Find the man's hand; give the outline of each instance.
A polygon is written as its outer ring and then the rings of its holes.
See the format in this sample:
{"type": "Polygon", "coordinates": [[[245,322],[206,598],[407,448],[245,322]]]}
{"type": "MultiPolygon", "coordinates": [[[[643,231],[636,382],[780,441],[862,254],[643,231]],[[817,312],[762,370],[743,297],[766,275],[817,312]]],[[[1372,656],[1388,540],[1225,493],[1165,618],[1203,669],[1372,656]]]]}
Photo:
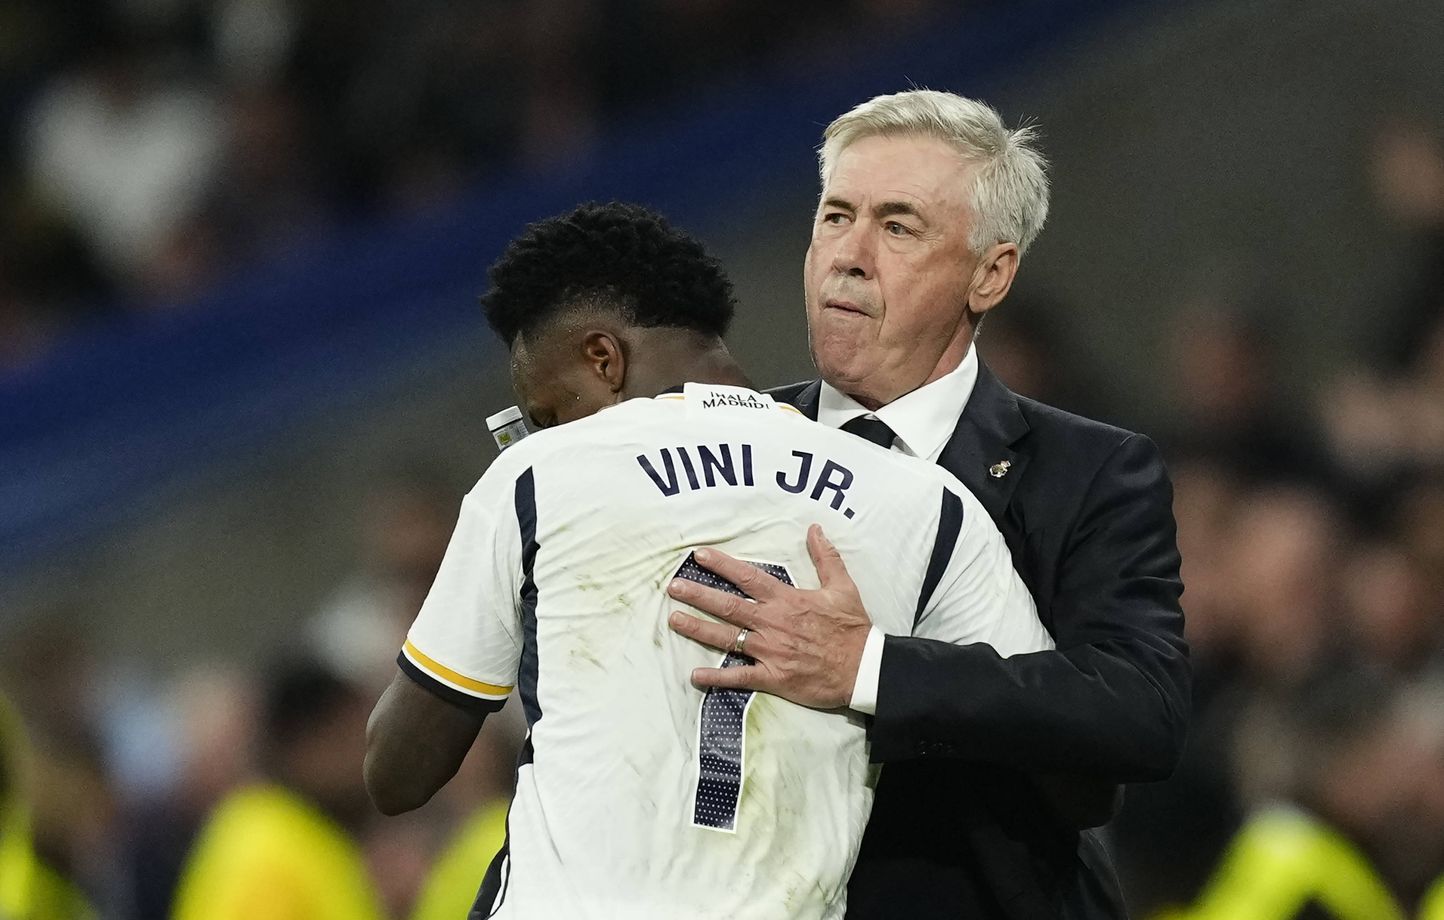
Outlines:
{"type": "Polygon", "coordinates": [[[692,680],[698,687],[739,688],[768,692],[804,706],[821,709],[845,708],[851,700],[857,672],[871,624],[857,590],[836,548],[815,523],[808,530],[807,545],[822,587],[814,591],[792,587],[753,566],[716,550],[698,549],[693,556],[701,566],[731,582],[753,601],[683,579],[674,579],[667,590],[670,596],[700,609],[724,621],[717,624],[674,610],[668,624],[679,634],[722,651],[732,651],[741,629],[748,630],[743,651],[756,663],[728,668],[700,668],[693,671],[692,680]]]}

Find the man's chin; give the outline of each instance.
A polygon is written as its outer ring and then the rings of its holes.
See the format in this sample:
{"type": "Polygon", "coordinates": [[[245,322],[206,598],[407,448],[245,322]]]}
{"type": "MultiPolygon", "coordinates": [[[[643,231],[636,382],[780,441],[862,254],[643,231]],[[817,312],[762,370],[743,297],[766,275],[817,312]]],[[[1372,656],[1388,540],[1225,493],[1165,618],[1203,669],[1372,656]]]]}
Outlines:
{"type": "Polygon", "coordinates": [[[849,364],[815,361],[821,378],[838,391],[865,402],[870,394],[870,389],[867,384],[867,375],[862,369],[849,364]]]}

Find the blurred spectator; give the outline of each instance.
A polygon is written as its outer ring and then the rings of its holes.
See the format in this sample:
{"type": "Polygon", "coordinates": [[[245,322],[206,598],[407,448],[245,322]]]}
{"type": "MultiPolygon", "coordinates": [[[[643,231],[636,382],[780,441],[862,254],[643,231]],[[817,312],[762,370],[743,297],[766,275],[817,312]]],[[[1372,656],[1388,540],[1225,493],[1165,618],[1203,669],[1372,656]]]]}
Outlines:
{"type": "Polygon", "coordinates": [[[1335,504],[1318,491],[1296,486],[1259,488],[1243,497],[1225,548],[1232,622],[1238,627],[1240,679],[1252,690],[1294,686],[1313,675],[1343,644],[1338,578],[1345,544],[1345,525],[1335,504]]]}
{"type": "Polygon", "coordinates": [[[441,476],[429,470],[414,468],[386,473],[368,492],[361,503],[357,524],[361,547],[358,568],[343,579],[308,624],[308,638],[313,653],[360,686],[379,693],[395,675],[395,663],[407,631],[438,571],[456,520],[458,497],[441,476]]]}
{"type": "Polygon", "coordinates": [[[1321,405],[1330,444],[1339,467],[1346,472],[1355,488],[1368,497],[1383,496],[1422,471],[1444,469],[1444,307],[1439,316],[1419,330],[1409,370],[1391,375],[1356,369],[1341,376],[1323,395],[1321,405]]]}
{"type": "Polygon", "coordinates": [[[28,788],[31,836],[36,855],[79,888],[105,914],[125,900],[117,870],[122,797],[106,749],[101,717],[101,660],[85,636],[85,608],[68,603],[52,607],[10,635],[3,645],[3,669],[9,694],[29,725],[31,770],[28,788]]]}
{"type": "Polygon", "coordinates": [[[1444,624],[1444,596],[1437,591],[1421,562],[1393,540],[1365,541],[1350,552],[1340,583],[1354,654],[1364,662],[1386,673],[1413,675],[1440,664],[1441,628],[1444,624]]]}
{"type": "Polygon", "coordinates": [[[114,291],[84,240],[70,223],[31,194],[16,187],[0,187],[0,260],[0,368],[21,366],[42,355],[52,341],[72,324],[114,311],[104,305],[114,291]]]}
{"type": "Polygon", "coordinates": [[[1433,475],[1420,476],[1398,492],[1392,521],[1405,548],[1418,563],[1430,581],[1432,595],[1436,598],[1444,596],[1444,467],[1440,467],[1433,475]]]}
{"type": "Polygon", "coordinates": [[[1404,300],[1400,318],[1386,345],[1384,358],[1390,363],[1389,370],[1407,370],[1415,364],[1421,350],[1428,349],[1429,329],[1437,330],[1444,318],[1444,132],[1444,124],[1430,124],[1418,118],[1396,117],[1381,123],[1372,140],[1369,163],[1369,176],[1378,204],[1387,217],[1412,234],[1417,268],[1404,300]]]}
{"type": "Polygon", "coordinates": [[[90,920],[97,915],[78,890],[59,875],[35,852],[30,835],[30,812],[26,792],[32,773],[24,732],[18,716],[4,696],[0,694],[0,916],[8,920],[90,920]]]}
{"type": "Polygon", "coordinates": [[[359,770],[365,752],[364,729],[370,701],[354,687],[315,663],[295,662],[280,666],[267,685],[263,707],[261,760],[265,781],[238,789],[217,806],[186,863],[173,914],[179,920],[224,920],[260,917],[285,920],[380,920],[385,914],[355,838],[371,811],[359,770]]]}
{"type": "Polygon", "coordinates": [[[1235,579],[1229,568],[1230,549],[1237,515],[1246,493],[1238,478],[1219,463],[1207,459],[1183,457],[1169,464],[1174,486],[1174,508],[1186,595],[1186,632],[1190,647],[1190,661],[1194,671],[1194,703],[1211,696],[1212,688],[1230,676],[1241,650],[1242,630],[1233,602],[1235,579]]]}
{"type": "Polygon", "coordinates": [[[282,86],[238,87],[222,101],[225,118],[225,145],[199,216],[213,225],[216,238],[231,258],[255,258],[284,252],[290,246],[323,233],[332,219],[332,208],[325,195],[313,142],[299,101],[282,86]]]}
{"type": "Polygon", "coordinates": [[[1381,124],[1373,136],[1368,167],[1376,200],[1383,213],[1410,235],[1414,266],[1393,323],[1382,326],[1382,358],[1370,367],[1353,367],[1322,393],[1321,408],[1333,452],[1341,466],[1369,499],[1384,494],[1418,471],[1444,468],[1444,134],[1444,126],[1410,118],[1395,118],[1381,124]]]}
{"type": "Polygon", "coordinates": [[[211,257],[192,221],[216,171],[222,148],[222,125],[212,92],[167,70],[168,61],[148,47],[134,26],[101,15],[94,24],[93,42],[84,57],[47,87],[32,108],[26,163],[39,191],[76,222],[107,270],[132,289],[171,298],[191,293],[205,276],[211,257]]]}
{"type": "Polygon", "coordinates": [[[1316,683],[1291,691],[1260,733],[1263,757],[1284,762],[1283,804],[1264,807],[1243,828],[1196,907],[1186,915],[1193,920],[1282,920],[1315,915],[1347,920],[1405,920],[1444,866],[1444,727],[1437,699],[1428,699],[1419,715],[1400,688],[1362,672],[1333,672],[1316,683]]]}
{"type": "Polygon", "coordinates": [[[255,771],[254,754],[258,748],[256,691],[248,675],[219,665],[196,665],[171,683],[168,708],[177,728],[179,761],[177,775],[162,789],[131,807],[126,819],[128,830],[123,848],[126,857],[132,916],[140,918],[168,916],[184,861],[209,813],[229,792],[251,779],[255,771]]]}
{"type": "Polygon", "coordinates": [[[1284,393],[1274,335],[1264,322],[1236,308],[1205,298],[1186,305],[1174,318],[1168,343],[1173,416],[1160,437],[1167,456],[1200,455],[1225,465],[1231,472],[1259,481],[1323,478],[1326,472],[1323,452],[1308,418],[1283,409],[1284,393]]]}

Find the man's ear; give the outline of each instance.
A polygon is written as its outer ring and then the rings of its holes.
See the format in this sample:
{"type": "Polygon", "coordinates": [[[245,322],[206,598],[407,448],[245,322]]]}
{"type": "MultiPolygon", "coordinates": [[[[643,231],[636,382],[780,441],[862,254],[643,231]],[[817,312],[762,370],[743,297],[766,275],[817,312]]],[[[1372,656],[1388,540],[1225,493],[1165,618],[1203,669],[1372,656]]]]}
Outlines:
{"type": "Polygon", "coordinates": [[[999,304],[1007,295],[1016,276],[1019,260],[1018,246],[1013,243],[1000,243],[988,248],[974,270],[974,283],[968,297],[968,308],[972,314],[983,315],[999,304]]]}
{"type": "Polygon", "coordinates": [[[583,358],[592,372],[614,393],[621,392],[625,385],[627,368],[625,355],[620,340],[610,332],[599,330],[591,330],[584,337],[582,347],[583,358]]]}

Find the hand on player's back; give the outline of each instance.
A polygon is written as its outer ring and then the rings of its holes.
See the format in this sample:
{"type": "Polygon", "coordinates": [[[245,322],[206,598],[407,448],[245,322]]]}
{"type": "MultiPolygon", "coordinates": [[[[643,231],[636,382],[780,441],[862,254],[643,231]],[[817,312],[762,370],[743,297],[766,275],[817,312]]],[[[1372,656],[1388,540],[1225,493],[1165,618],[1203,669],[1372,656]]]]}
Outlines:
{"type": "Polygon", "coordinates": [[[859,594],[836,548],[815,524],[808,530],[807,545],[822,586],[814,591],[792,587],[753,566],[712,548],[695,552],[698,564],[733,583],[752,600],[682,579],[674,579],[667,590],[670,596],[723,620],[718,624],[674,610],[668,624],[679,634],[722,651],[733,651],[740,629],[748,630],[743,650],[755,663],[727,668],[700,668],[693,671],[692,680],[699,687],[743,688],[770,693],[805,706],[821,709],[845,708],[850,702],[862,653],[871,625],[859,594]]]}

